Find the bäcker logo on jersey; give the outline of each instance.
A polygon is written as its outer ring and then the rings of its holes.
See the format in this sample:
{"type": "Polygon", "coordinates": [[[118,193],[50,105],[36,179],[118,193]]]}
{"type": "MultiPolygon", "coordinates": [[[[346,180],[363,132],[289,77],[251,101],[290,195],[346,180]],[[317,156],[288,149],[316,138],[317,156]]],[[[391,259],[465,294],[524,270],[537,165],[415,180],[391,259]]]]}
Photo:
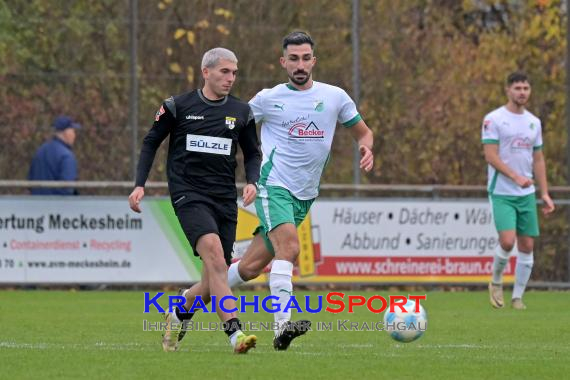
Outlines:
{"type": "Polygon", "coordinates": [[[311,121],[307,124],[303,122],[293,124],[290,128],[288,133],[290,138],[299,139],[304,139],[311,140],[315,139],[320,140],[324,139],[325,132],[319,129],[315,123],[311,121]]]}
{"type": "Polygon", "coordinates": [[[527,137],[523,138],[521,137],[517,137],[512,141],[511,146],[511,150],[517,151],[518,150],[528,150],[532,148],[532,144],[529,138],[527,137]]]}

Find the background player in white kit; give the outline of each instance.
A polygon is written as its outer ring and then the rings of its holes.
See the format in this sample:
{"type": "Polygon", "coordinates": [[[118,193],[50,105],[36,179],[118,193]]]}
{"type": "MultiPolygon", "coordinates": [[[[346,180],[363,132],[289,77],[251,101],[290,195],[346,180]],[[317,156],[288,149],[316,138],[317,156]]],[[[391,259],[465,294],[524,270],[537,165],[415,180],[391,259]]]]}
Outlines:
{"type": "Polygon", "coordinates": [[[542,128],[540,120],[524,108],[531,94],[531,87],[527,76],[516,71],[508,76],[506,86],[507,104],[486,115],[482,127],[482,140],[485,158],[488,163],[488,190],[496,228],[499,234],[499,243],[494,257],[492,280],[489,286],[490,302],[493,307],[501,309],[504,305],[502,282],[503,272],[516,243],[519,252],[515,269],[515,282],[511,302],[513,308],[521,310],[527,308],[521,300],[532,271],[534,240],[539,234],[534,182],[534,177],[538,183],[544,205],[542,212],[546,215],[552,213],[555,207],[548,191],[545,162],[542,150],[542,128]]]}
{"type": "MultiPolygon", "coordinates": [[[[292,313],[283,311],[292,294],[292,276],[294,264],[300,252],[297,227],[305,218],[314,200],[318,195],[319,182],[329,156],[337,121],[350,130],[353,138],[358,144],[361,155],[360,168],[367,172],[373,167],[373,134],[359,114],[354,103],[344,90],[338,87],[314,81],[311,73],[316,61],[314,54],[314,43],[310,36],[303,32],[293,32],[283,39],[283,56],[279,59],[289,78],[288,82],[260,92],[249,102],[257,123],[261,123],[261,138],[263,157],[256,208],[260,223],[251,245],[241,260],[231,265],[228,271],[228,282],[231,288],[257,277],[274,258],[269,281],[272,295],[279,299],[273,305],[279,305],[281,311],[273,314],[278,325],[273,343],[276,350],[286,350],[293,339],[305,333],[311,325],[309,321],[290,322],[292,313]]],[[[183,293],[187,300],[186,307],[190,309],[196,295],[207,296],[207,289],[198,283],[183,293]]],[[[182,331],[178,336],[179,340],[185,335],[182,331]]]]}

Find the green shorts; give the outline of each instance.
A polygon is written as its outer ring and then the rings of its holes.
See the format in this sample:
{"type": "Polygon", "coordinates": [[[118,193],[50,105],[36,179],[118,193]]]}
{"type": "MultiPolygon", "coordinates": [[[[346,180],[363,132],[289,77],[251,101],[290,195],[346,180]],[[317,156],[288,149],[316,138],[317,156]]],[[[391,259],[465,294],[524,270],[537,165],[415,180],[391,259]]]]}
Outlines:
{"type": "Polygon", "coordinates": [[[288,223],[294,224],[297,228],[303,221],[309,212],[314,199],[306,200],[299,200],[286,189],[278,186],[260,186],[258,194],[255,201],[256,212],[260,222],[260,226],[255,230],[254,234],[261,232],[267,247],[271,254],[275,254],[274,249],[267,235],[271,231],[281,224],[288,223]]]}
{"type": "Polygon", "coordinates": [[[517,235],[533,237],[539,236],[539,231],[537,210],[535,193],[523,196],[490,195],[489,198],[492,205],[493,217],[497,231],[516,230],[517,235]]]}

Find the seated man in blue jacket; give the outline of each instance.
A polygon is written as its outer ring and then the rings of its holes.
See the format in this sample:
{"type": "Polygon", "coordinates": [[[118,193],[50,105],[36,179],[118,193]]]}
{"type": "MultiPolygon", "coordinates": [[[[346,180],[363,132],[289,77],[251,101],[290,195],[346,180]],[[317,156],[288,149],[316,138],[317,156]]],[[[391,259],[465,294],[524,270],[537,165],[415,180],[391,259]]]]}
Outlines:
{"type": "MultiPolygon", "coordinates": [[[[52,125],[55,131],[55,135],[52,139],[44,143],[37,151],[32,161],[28,176],[28,180],[33,180],[52,181],[56,180],[65,181],[74,181],[78,179],[77,170],[77,162],[74,154],[72,148],[76,138],[76,129],[80,128],[80,125],[67,116],[59,116],[54,121],[52,125]]],[[[70,188],[32,188],[30,192],[34,195],[77,195],[76,189],[70,188]]]]}

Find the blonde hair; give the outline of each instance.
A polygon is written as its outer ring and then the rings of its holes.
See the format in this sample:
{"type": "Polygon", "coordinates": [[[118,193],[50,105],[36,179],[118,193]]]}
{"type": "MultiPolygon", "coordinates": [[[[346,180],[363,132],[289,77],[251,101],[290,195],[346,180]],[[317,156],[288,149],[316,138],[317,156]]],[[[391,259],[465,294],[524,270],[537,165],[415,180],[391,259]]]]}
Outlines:
{"type": "Polygon", "coordinates": [[[236,56],[233,52],[228,49],[220,47],[212,49],[208,51],[203,55],[201,67],[202,69],[215,67],[221,59],[224,59],[237,64],[238,61],[236,56]]]}

